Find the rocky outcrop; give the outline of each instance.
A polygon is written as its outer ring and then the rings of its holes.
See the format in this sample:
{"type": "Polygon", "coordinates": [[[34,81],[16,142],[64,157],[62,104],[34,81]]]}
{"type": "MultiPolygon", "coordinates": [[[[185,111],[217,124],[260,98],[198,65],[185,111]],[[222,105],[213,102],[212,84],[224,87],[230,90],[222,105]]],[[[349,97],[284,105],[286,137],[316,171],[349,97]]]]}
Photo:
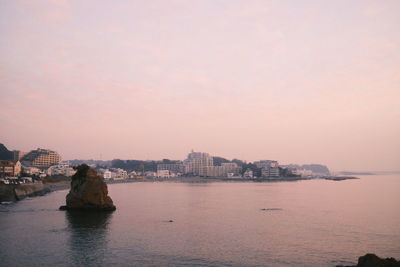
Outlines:
{"type": "Polygon", "coordinates": [[[357,267],[400,267],[400,262],[393,258],[388,258],[384,259],[380,258],[374,254],[366,254],[366,255],[359,257],[357,267]]]}
{"type": "MultiPolygon", "coordinates": [[[[383,259],[379,257],[374,254],[367,254],[358,258],[358,264],[354,266],[346,266],[349,267],[400,267],[400,262],[393,258],[389,258],[383,259]]],[[[337,267],[341,267],[343,266],[339,266],[337,267]]]]}
{"type": "Polygon", "coordinates": [[[21,200],[27,197],[38,196],[43,195],[50,192],[51,190],[41,182],[34,182],[36,183],[22,184],[15,185],[13,184],[0,184],[0,202],[12,202],[16,201],[21,200]]]}
{"type": "Polygon", "coordinates": [[[102,177],[98,175],[96,171],[91,168],[87,164],[83,164],[79,166],[78,165],[76,174],[72,176],[71,183],[71,187],[70,191],[66,197],[66,205],[59,208],[62,210],[88,210],[111,211],[115,210],[116,208],[113,203],[112,199],[108,196],[108,192],[107,185],[102,177]]]}

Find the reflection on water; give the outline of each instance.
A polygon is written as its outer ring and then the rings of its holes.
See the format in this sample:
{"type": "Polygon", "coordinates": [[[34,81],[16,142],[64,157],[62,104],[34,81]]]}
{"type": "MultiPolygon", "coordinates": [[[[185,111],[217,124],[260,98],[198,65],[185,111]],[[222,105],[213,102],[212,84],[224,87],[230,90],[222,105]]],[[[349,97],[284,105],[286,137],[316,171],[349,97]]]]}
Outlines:
{"type": "Polygon", "coordinates": [[[230,183],[226,182],[201,184],[171,183],[144,183],[114,184],[109,186],[109,192],[119,209],[112,213],[58,211],[58,205],[65,202],[66,190],[8,205],[7,212],[0,212],[0,244],[4,244],[0,250],[0,266],[205,266],[319,266],[353,265],[359,256],[371,252],[383,257],[400,258],[400,214],[398,210],[400,199],[398,192],[400,185],[400,176],[365,176],[358,180],[341,181],[311,180],[292,183],[283,182],[267,183],[230,183]]]}
{"type": "Polygon", "coordinates": [[[109,221],[109,220],[112,216],[112,212],[82,211],[67,211],[66,213],[66,217],[68,220],[68,224],[71,229],[86,229],[84,228],[93,229],[106,229],[108,225],[109,221]]]}
{"type": "Polygon", "coordinates": [[[66,211],[65,216],[67,221],[69,236],[69,251],[70,261],[75,266],[96,266],[103,265],[108,243],[107,233],[107,229],[112,216],[112,212],[102,212],[66,211]]]}

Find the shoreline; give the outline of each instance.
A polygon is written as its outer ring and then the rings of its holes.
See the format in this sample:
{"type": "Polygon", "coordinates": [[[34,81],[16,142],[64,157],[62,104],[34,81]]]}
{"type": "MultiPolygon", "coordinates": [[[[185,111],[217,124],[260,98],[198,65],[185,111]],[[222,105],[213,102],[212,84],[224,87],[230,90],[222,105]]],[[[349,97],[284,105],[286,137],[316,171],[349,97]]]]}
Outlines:
{"type": "Polygon", "coordinates": [[[40,181],[40,182],[20,184],[16,185],[12,184],[0,184],[0,204],[2,203],[17,202],[26,198],[31,197],[42,196],[55,191],[64,190],[70,188],[70,182],[65,181],[53,183],[44,183],[40,181]]]}
{"type": "MultiPolygon", "coordinates": [[[[294,182],[306,180],[321,180],[340,181],[356,179],[361,179],[357,177],[347,176],[327,176],[325,177],[314,177],[310,178],[298,177],[281,177],[272,179],[260,178],[246,179],[248,178],[231,178],[209,177],[182,177],[164,178],[148,177],[140,179],[135,179],[113,180],[106,181],[106,184],[121,184],[125,183],[148,182],[186,183],[209,183],[232,182],[242,183],[245,182],[264,183],[283,182],[294,182]]],[[[16,202],[28,197],[41,196],[55,191],[68,190],[70,189],[70,181],[59,181],[57,182],[45,182],[29,183],[17,185],[10,185],[0,184],[0,203],[5,202],[16,202]]]]}
{"type": "Polygon", "coordinates": [[[0,184],[0,203],[5,202],[16,202],[23,199],[27,197],[31,197],[44,195],[52,191],[50,188],[46,186],[41,182],[28,183],[24,184],[0,184]]]}
{"type": "Polygon", "coordinates": [[[289,177],[267,178],[254,178],[250,179],[246,178],[232,178],[210,177],[191,177],[179,176],[181,177],[163,178],[150,177],[142,178],[138,179],[132,178],[121,180],[109,180],[105,182],[108,184],[131,183],[140,182],[165,182],[188,183],[200,183],[223,182],[284,182],[292,182],[306,180],[319,180],[342,181],[347,180],[360,179],[361,178],[350,176],[338,176],[314,177],[310,178],[300,177],[289,177]]]}

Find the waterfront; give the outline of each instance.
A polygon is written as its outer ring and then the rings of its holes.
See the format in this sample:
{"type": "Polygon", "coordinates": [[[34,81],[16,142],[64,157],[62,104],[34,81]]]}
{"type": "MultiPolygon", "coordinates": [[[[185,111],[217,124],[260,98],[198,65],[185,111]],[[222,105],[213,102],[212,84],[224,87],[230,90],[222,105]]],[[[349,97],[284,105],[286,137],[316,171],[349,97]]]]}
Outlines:
{"type": "Polygon", "coordinates": [[[187,183],[143,182],[109,185],[109,191],[118,210],[111,214],[78,214],[59,211],[58,207],[65,202],[66,190],[54,192],[45,196],[27,199],[17,203],[0,206],[0,241],[2,245],[0,256],[3,266],[33,266],[47,265],[70,266],[193,266],[329,266],[354,263],[359,256],[371,251],[382,257],[400,258],[400,215],[399,211],[400,197],[398,190],[400,183],[400,175],[376,175],[372,176],[361,176],[359,180],[334,181],[320,180],[309,180],[290,182],[256,183],[250,182],[187,183]]]}

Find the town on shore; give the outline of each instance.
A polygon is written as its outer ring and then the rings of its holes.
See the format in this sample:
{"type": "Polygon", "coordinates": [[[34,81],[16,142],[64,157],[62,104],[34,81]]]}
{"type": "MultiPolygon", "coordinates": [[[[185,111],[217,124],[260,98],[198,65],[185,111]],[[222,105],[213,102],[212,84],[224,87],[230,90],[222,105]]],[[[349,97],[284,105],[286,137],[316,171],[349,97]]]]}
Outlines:
{"type": "Polygon", "coordinates": [[[110,161],[94,160],[61,160],[61,156],[55,151],[39,148],[30,152],[10,151],[4,145],[0,143],[0,183],[9,184],[31,183],[37,181],[55,182],[70,177],[76,173],[75,167],[81,164],[86,164],[97,171],[103,177],[106,182],[138,181],[151,179],[168,180],[179,179],[183,177],[187,180],[194,179],[251,180],[292,180],[322,178],[336,180],[351,178],[332,175],[327,167],[319,164],[299,165],[294,164],[286,165],[281,165],[275,160],[261,160],[253,162],[248,162],[237,159],[230,160],[220,157],[212,156],[207,153],[191,151],[185,160],[174,160],[164,159],[159,161],[125,160],[115,159],[110,161]]]}

